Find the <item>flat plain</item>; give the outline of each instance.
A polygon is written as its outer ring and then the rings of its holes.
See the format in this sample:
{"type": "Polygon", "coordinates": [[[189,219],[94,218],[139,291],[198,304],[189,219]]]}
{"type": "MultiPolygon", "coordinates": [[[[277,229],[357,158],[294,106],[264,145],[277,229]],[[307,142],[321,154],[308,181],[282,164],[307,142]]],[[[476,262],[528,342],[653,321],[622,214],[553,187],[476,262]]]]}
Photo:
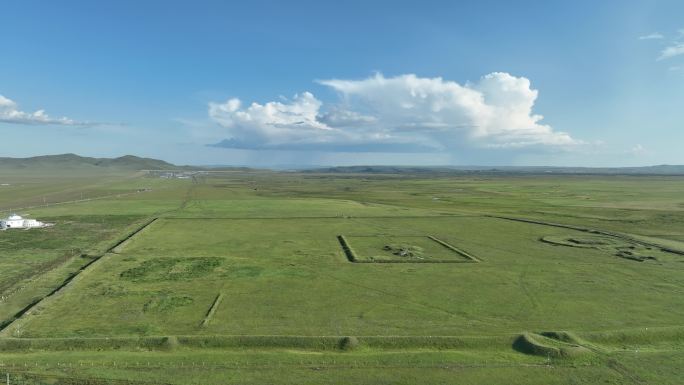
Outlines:
{"type": "Polygon", "coordinates": [[[139,384],[417,384],[679,384],[684,373],[684,198],[684,178],[673,176],[467,174],[460,175],[279,173],[263,171],[213,172],[191,179],[164,179],[143,172],[42,174],[0,171],[0,178],[10,184],[0,188],[0,211],[24,213],[56,224],[51,228],[0,232],[0,370],[27,384],[124,383],[139,384]]]}

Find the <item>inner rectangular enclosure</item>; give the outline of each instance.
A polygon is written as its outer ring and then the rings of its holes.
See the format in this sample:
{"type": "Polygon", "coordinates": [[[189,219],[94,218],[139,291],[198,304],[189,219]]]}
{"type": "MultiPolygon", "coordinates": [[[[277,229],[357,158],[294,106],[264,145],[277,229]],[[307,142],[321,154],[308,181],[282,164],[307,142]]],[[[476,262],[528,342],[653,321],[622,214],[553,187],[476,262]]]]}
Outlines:
{"type": "Polygon", "coordinates": [[[341,238],[342,245],[352,262],[364,263],[457,263],[476,262],[469,254],[433,236],[402,236],[382,234],[380,235],[356,236],[348,236],[341,238]]]}

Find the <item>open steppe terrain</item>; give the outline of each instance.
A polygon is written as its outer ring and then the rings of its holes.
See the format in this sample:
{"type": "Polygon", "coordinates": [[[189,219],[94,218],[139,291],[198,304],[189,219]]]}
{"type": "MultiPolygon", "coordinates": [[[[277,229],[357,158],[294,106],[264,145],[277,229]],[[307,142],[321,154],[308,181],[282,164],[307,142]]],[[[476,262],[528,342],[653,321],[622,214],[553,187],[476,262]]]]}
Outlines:
{"type": "Polygon", "coordinates": [[[124,383],[129,384],[322,384],[452,384],[679,384],[684,373],[684,178],[675,176],[579,175],[545,175],[479,172],[458,174],[400,173],[280,173],[265,171],[229,171],[197,174],[187,179],[161,178],[155,173],[118,170],[101,173],[84,170],[61,173],[7,170],[0,172],[0,208],[4,215],[15,212],[56,224],[46,229],[0,231],[0,371],[26,384],[124,383]]]}

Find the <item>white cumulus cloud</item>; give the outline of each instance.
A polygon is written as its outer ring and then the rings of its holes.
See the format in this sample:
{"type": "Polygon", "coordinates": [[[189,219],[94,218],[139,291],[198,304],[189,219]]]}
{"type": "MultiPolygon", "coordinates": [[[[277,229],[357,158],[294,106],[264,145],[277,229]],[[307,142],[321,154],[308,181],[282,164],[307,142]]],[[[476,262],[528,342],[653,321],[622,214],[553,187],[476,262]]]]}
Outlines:
{"type": "Polygon", "coordinates": [[[640,40],[652,40],[663,39],[664,37],[664,35],[660,33],[657,32],[646,35],[643,35],[638,38],[640,40]]]}
{"type": "MultiPolygon", "coordinates": [[[[684,55],[684,42],[681,40],[684,36],[684,29],[679,29],[676,35],[668,38],[669,41],[664,43],[659,55],[656,61],[660,61],[683,55],[684,55]]],[[[641,40],[662,40],[666,38],[666,36],[662,34],[658,33],[654,33],[638,37],[641,40]]]]}
{"type": "Polygon", "coordinates": [[[231,99],[224,103],[209,103],[209,116],[227,130],[228,139],[216,145],[223,147],[252,148],[315,149],[345,151],[404,151],[447,150],[462,147],[486,147],[503,148],[536,146],[551,147],[566,147],[582,143],[568,134],[556,131],[550,126],[541,122],[542,116],[534,113],[533,109],[538,93],[526,78],[499,72],[486,75],[474,83],[460,84],[440,78],[425,78],[410,74],[387,78],[380,74],[361,80],[330,79],[317,82],[337,91],[340,99],[326,106],[309,92],[295,96],[291,101],[282,102],[254,103],[244,108],[239,99],[231,99]]]}
{"type": "Polygon", "coordinates": [[[647,153],[647,152],[644,146],[640,144],[636,144],[630,149],[629,153],[633,154],[634,155],[643,155],[647,153]]]}
{"type": "Polygon", "coordinates": [[[10,99],[0,95],[0,122],[20,124],[41,125],[47,125],[51,124],[58,125],[70,125],[74,126],[81,125],[88,125],[88,123],[76,121],[65,117],[53,118],[47,115],[43,109],[32,112],[27,112],[19,110],[17,103],[10,99]]]}
{"type": "Polygon", "coordinates": [[[255,103],[243,108],[241,100],[234,98],[224,103],[209,103],[209,116],[222,126],[228,128],[234,144],[246,147],[260,145],[273,147],[325,141],[330,137],[340,135],[341,133],[319,121],[318,116],[322,102],[317,99],[309,91],[294,96],[293,100],[282,102],[273,101],[263,104],[255,103]]]}
{"type": "Polygon", "coordinates": [[[678,42],[666,47],[662,50],[658,60],[662,60],[671,58],[677,56],[684,55],[684,43],[678,42]]]}

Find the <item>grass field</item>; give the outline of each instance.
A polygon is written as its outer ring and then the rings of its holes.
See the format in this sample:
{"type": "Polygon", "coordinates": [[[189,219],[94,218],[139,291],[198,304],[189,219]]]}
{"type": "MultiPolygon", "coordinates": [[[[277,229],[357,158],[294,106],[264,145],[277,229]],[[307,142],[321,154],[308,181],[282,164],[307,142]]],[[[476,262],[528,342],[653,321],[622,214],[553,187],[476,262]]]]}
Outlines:
{"type": "Polygon", "coordinates": [[[56,176],[7,174],[0,179],[14,180],[11,193],[0,190],[0,208],[29,207],[31,216],[56,223],[54,228],[0,232],[0,374],[8,372],[20,383],[38,383],[269,384],[417,384],[680,384],[684,373],[684,253],[684,178],[663,176],[407,175],[348,175],[251,172],[214,173],[197,180],[165,180],[140,173],[64,176],[59,184],[50,183],[56,176]],[[93,196],[97,187],[99,199],[80,199],[82,190],[93,196]],[[49,193],[53,204],[40,204],[49,193]]]}

